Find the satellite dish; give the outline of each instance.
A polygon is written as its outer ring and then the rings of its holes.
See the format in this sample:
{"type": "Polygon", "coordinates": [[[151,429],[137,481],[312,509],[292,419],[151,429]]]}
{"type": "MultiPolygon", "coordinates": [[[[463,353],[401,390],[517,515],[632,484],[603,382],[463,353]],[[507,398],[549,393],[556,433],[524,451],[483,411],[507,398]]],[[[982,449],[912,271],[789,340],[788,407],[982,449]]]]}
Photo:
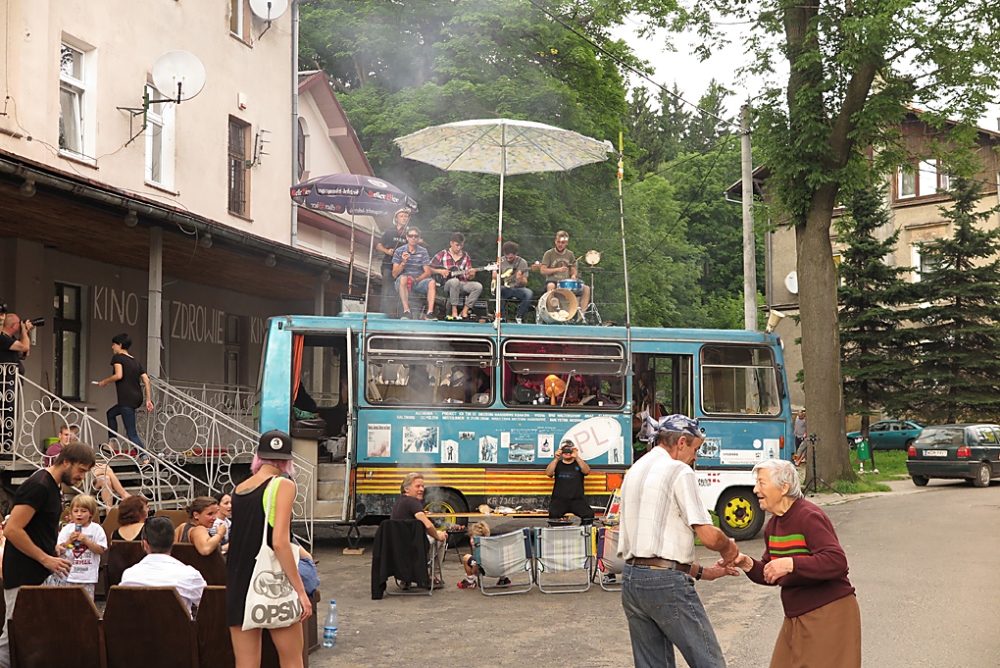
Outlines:
{"type": "Polygon", "coordinates": [[[270,21],[278,19],[288,9],[288,0],[250,0],[250,8],[254,15],[263,20],[270,21]]]}
{"type": "Polygon", "coordinates": [[[786,287],[790,293],[794,294],[798,294],[798,288],[797,275],[796,271],[791,271],[785,278],[784,282],[786,287]]]}
{"type": "Polygon", "coordinates": [[[204,65],[196,56],[189,52],[181,50],[166,52],[157,59],[152,68],[152,77],[154,85],[161,94],[178,103],[195,97],[203,90],[206,80],[206,71],[204,65]]]}

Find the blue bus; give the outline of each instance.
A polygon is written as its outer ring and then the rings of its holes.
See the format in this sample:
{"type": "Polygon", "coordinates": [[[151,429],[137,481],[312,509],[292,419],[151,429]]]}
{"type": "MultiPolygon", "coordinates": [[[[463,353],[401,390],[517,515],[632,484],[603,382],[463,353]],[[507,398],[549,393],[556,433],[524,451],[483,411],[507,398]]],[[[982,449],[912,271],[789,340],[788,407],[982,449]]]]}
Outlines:
{"type": "Polygon", "coordinates": [[[337,316],[285,316],[269,320],[260,375],[260,430],[279,429],[293,433],[296,451],[313,462],[327,460],[324,448],[332,454],[333,463],[319,463],[313,494],[316,520],[350,523],[376,522],[389,514],[405,473],[418,470],[425,474],[427,509],[456,514],[475,511],[481,504],[526,510],[546,507],[553,483],[543,472],[564,439],[572,439],[592,468],[584,489],[591,506],[604,507],[631,463],[646,450],[640,439],[642,417],[681,413],[699,417],[706,436],[696,466],[700,491],[707,507],[718,514],[723,531],[738,540],[754,537],[765,519],[753,493],[752,466],[767,458],[792,459],[791,415],[780,341],[772,334],[735,330],[694,330],[558,324],[502,324],[498,330],[490,323],[391,320],[379,314],[343,313],[337,316]],[[320,419],[302,420],[302,409],[318,415],[320,419]]]}

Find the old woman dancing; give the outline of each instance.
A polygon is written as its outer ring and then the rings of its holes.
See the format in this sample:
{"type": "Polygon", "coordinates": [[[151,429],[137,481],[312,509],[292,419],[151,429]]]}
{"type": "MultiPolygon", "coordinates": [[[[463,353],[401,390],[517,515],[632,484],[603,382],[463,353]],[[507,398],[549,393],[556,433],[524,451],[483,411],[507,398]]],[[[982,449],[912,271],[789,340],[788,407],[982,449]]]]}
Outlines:
{"type": "Polygon", "coordinates": [[[765,551],[760,561],[741,553],[735,563],[757,584],[781,586],[781,598],[785,616],[774,647],[770,668],[860,668],[862,655],[860,611],[854,589],[848,578],[848,562],[829,518],[818,506],[803,498],[796,469],[789,461],[769,460],[755,466],[753,471],[756,478],[754,492],[760,500],[761,508],[773,514],[765,528],[765,551]]]}

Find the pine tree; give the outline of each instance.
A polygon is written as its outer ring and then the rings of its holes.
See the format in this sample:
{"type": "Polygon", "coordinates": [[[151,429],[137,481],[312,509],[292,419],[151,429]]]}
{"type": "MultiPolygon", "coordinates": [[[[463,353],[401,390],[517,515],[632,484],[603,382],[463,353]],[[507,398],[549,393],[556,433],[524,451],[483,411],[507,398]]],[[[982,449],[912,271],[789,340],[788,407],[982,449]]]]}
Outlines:
{"type": "Polygon", "coordinates": [[[929,269],[922,273],[917,288],[921,307],[914,309],[911,318],[917,326],[916,361],[910,376],[911,385],[907,402],[911,413],[934,423],[952,423],[958,421],[994,421],[1000,411],[1000,239],[1000,229],[986,230],[985,226],[998,209],[979,210],[980,182],[965,174],[952,177],[950,192],[953,204],[941,208],[942,215],[952,223],[952,236],[919,245],[921,256],[929,269]]]}
{"type": "Polygon", "coordinates": [[[904,278],[911,268],[889,266],[884,259],[893,252],[899,236],[899,229],[885,239],[878,238],[879,231],[889,226],[889,215],[884,205],[884,191],[880,188],[869,186],[855,189],[846,200],[847,215],[839,221],[839,239],[846,244],[840,267],[842,284],[839,288],[841,363],[844,385],[845,412],[862,415],[862,432],[867,436],[870,416],[882,409],[892,409],[901,389],[900,380],[911,366],[905,347],[910,331],[901,327],[902,307],[912,302],[913,288],[904,278]]]}

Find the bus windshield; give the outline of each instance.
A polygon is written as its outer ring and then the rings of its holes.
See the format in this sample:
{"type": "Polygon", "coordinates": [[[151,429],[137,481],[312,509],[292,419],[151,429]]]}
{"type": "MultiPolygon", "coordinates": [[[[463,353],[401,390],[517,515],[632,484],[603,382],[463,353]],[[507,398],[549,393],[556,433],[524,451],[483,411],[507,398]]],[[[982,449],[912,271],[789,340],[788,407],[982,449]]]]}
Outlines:
{"type": "Polygon", "coordinates": [[[487,405],[493,403],[492,382],[494,347],[490,339],[435,337],[372,336],[369,340],[365,390],[366,400],[373,405],[415,405],[458,404],[487,405]]]}
{"type": "Polygon", "coordinates": [[[769,348],[760,346],[722,345],[707,345],[702,348],[701,376],[703,409],[706,414],[749,414],[778,415],[781,410],[773,353],[769,348]]]}

